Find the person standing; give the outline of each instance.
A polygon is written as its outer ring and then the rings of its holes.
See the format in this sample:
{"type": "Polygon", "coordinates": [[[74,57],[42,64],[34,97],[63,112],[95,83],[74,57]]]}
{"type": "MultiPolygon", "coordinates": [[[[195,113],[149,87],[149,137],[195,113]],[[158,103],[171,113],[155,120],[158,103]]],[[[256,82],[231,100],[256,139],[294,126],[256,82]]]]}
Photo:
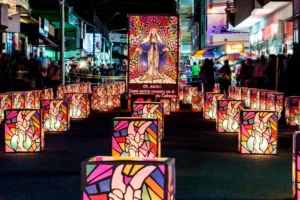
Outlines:
{"type": "Polygon", "coordinates": [[[229,65],[229,61],[225,59],[223,67],[220,70],[221,75],[220,84],[221,93],[224,94],[226,94],[228,97],[228,91],[229,87],[231,84],[231,70],[229,65]]]}
{"type": "Polygon", "coordinates": [[[191,66],[192,76],[192,86],[199,86],[199,85],[200,79],[199,81],[200,67],[196,64],[198,63],[194,62],[192,68],[191,66]]]}
{"type": "Polygon", "coordinates": [[[253,76],[254,82],[255,87],[261,89],[265,88],[266,78],[265,74],[266,76],[267,63],[264,55],[261,55],[260,60],[255,64],[254,69],[253,76]]]}
{"type": "Polygon", "coordinates": [[[212,60],[206,59],[203,65],[203,67],[201,71],[203,79],[204,91],[201,92],[212,92],[215,84],[214,71],[215,73],[214,65],[212,60]]]}
{"type": "Polygon", "coordinates": [[[275,87],[276,83],[276,55],[272,54],[270,56],[269,54],[269,59],[268,66],[266,71],[267,77],[267,89],[270,90],[275,90],[276,86],[275,87]]]}

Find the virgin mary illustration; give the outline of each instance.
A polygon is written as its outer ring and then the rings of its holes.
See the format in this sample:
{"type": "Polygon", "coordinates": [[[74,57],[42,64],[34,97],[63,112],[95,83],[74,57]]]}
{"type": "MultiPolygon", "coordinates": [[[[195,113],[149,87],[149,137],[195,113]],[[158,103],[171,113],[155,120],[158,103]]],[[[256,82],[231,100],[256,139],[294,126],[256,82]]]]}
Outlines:
{"type": "Polygon", "coordinates": [[[136,52],[139,52],[140,56],[140,62],[141,62],[143,66],[145,66],[147,70],[145,74],[138,79],[141,81],[151,81],[161,79],[163,80],[167,78],[162,74],[160,72],[160,68],[166,63],[166,59],[167,53],[169,50],[163,43],[157,29],[155,28],[151,28],[149,33],[147,37],[146,37],[138,48],[136,48],[136,52]]]}

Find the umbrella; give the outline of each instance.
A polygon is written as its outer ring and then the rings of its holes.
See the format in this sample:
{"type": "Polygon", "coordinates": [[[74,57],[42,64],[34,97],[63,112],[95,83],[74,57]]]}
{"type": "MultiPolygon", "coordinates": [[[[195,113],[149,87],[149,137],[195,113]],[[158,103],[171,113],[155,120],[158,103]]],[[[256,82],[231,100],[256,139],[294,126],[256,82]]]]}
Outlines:
{"type": "Polygon", "coordinates": [[[197,52],[196,53],[194,56],[194,57],[198,57],[211,58],[217,58],[221,56],[223,54],[218,51],[211,49],[204,49],[202,50],[201,50],[197,52]]]}
{"type": "Polygon", "coordinates": [[[226,61],[224,60],[235,61],[246,60],[247,56],[248,58],[247,54],[241,53],[235,53],[233,54],[227,54],[222,56],[217,59],[217,61],[226,61]]]}

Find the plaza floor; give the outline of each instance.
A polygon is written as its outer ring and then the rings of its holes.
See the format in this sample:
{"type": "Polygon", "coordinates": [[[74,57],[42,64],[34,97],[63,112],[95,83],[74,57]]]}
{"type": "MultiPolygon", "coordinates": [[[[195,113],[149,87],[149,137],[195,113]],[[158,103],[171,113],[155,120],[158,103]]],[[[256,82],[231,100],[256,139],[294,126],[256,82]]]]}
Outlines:
{"type": "MultiPolygon", "coordinates": [[[[215,122],[203,121],[201,113],[182,112],[173,114],[165,118],[165,138],[162,142],[162,156],[176,158],[176,177],[177,181],[176,188],[176,199],[181,200],[233,200],[237,199],[246,200],[275,200],[292,199],[292,132],[296,129],[281,127],[279,138],[279,155],[267,156],[241,155],[237,153],[238,138],[237,134],[219,134],[215,132],[215,122]]],[[[70,132],[59,134],[46,133],[45,142],[45,152],[30,154],[5,154],[3,137],[0,137],[0,200],[80,200],[80,179],[81,161],[96,155],[110,155],[111,151],[111,118],[116,117],[129,116],[129,112],[123,111],[115,111],[108,113],[93,113],[87,120],[72,121],[70,132]]],[[[4,135],[2,126],[0,126],[0,135],[4,135]]]]}

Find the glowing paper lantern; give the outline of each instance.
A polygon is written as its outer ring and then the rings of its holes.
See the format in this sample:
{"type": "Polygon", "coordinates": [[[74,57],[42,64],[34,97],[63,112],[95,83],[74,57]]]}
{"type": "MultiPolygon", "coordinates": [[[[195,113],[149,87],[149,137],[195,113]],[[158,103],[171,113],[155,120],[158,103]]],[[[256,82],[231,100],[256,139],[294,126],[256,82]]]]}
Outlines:
{"type": "Polygon", "coordinates": [[[140,102],[138,103],[133,103],[133,108],[132,117],[137,118],[150,118],[157,119],[159,120],[160,138],[161,139],[163,139],[164,135],[164,114],[163,103],[159,102],[140,102]]]}
{"type": "Polygon", "coordinates": [[[208,92],[204,94],[204,102],[203,113],[204,117],[203,118],[207,120],[214,120],[216,119],[217,101],[218,100],[220,100],[224,98],[224,94],[209,92],[208,92]]]}
{"type": "Polygon", "coordinates": [[[240,110],[245,108],[245,107],[244,103],[240,100],[218,100],[217,105],[217,121],[216,119],[217,132],[222,133],[229,133],[238,132],[240,125],[240,110]]]}
{"type": "Polygon", "coordinates": [[[25,107],[25,92],[13,92],[12,95],[12,109],[24,109],[25,107]]]}
{"type": "Polygon", "coordinates": [[[6,110],[5,113],[4,129],[5,135],[5,152],[38,152],[43,151],[44,147],[44,134],[42,126],[42,116],[40,110],[36,109],[20,109],[16,110],[6,110]]]}
{"type": "Polygon", "coordinates": [[[161,98],[160,101],[161,102],[163,103],[164,113],[164,115],[170,115],[171,113],[171,99],[169,98],[161,98]]]}
{"type": "Polygon", "coordinates": [[[179,112],[180,110],[180,100],[176,98],[171,98],[171,112],[179,112]]]}
{"type": "Polygon", "coordinates": [[[57,91],[57,95],[56,93],[57,98],[61,99],[64,98],[64,86],[58,86],[57,91]]]}
{"type": "Polygon", "coordinates": [[[12,94],[0,94],[0,124],[4,119],[4,111],[7,110],[12,109],[12,94]]]}
{"type": "Polygon", "coordinates": [[[243,95],[241,95],[242,91],[242,88],[240,87],[235,87],[235,99],[232,100],[241,100],[241,96],[243,95]]]}
{"type": "Polygon", "coordinates": [[[67,89],[66,93],[73,93],[74,91],[74,89],[72,88],[74,88],[72,84],[68,84],[70,85],[66,85],[66,89],[67,89]]]}
{"type": "Polygon", "coordinates": [[[35,99],[35,91],[28,91],[26,92],[25,93],[25,108],[31,109],[36,108],[35,99]]]}
{"type": "Polygon", "coordinates": [[[285,114],[286,124],[292,126],[300,125],[299,124],[299,104],[300,96],[289,96],[291,97],[286,97],[285,106],[285,114]]]}
{"type": "Polygon", "coordinates": [[[274,111],[275,111],[275,92],[273,91],[267,91],[266,99],[266,103],[265,110],[274,111]]]}
{"type": "Polygon", "coordinates": [[[160,157],[161,152],[159,123],[159,119],[142,118],[144,119],[132,118],[114,118],[113,123],[112,146],[112,157],[147,157],[151,158],[160,157]]]}
{"type": "Polygon", "coordinates": [[[194,97],[198,97],[198,87],[190,87],[188,86],[184,88],[184,91],[183,104],[192,104],[192,100],[194,97]]]}
{"type": "Polygon", "coordinates": [[[116,108],[121,107],[121,99],[120,95],[113,95],[112,98],[112,102],[113,108],[116,108]]]}
{"type": "Polygon", "coordinates": [[[175,199],[176,194],[175,169],[175,159],[169,158],[142,158],[120,157],[107,157],[97,156],[82,162],[81,186],[82,196],[82,200],[102,199],[105,200],[122,200],[126,199],[135,200],[141,199],[146,200],[170,200],[175,199]]]}
{"type": "Polygon", "coordinates": [[[284,106],[284,95],[285,94],[276,92],[275,97],[275,111],[279,112],[278,113],[278,119],[281,119],[282,113],[284,106]]]}
{"type": "Polygon", "coordinates": [[[187,86],[179,86],[179,97],[180,101],[182,101],[184,97],[184,88],[187,86]]]}
{"type": "Polygon", "coordinates": [[[35,108],[37,109],[40,109],[40,100],[42,96],[43,90],[35,90],[35,106],[36,104],[35,108]]]}
{"type": "Polygon", "coordinates": [[[132,112],[133,108],[133,103],[142,102],[155,102],[155,98],[156,99],[154,94],[132,94],[130,98],[129,107],[130,105],[130,109],[132,112]]]}
{"type": "Polygon", "coordinates": [[[220,84],[216,83],[215,84],[213,90],[213,92],[218,93],[220,93],[220,84]]]}
{"type": "Polygon", "coordinates": [[[68,103],[69,109],[69,115],[71,119],[80,119],[87,118],[89,113],[88,108],[89,110],[88,101],[89,101],[88,94],[78,93],[70,93],[66,94],[65,93],[65,98],[68,103]]]}
{"type": "Polygon", "coordinates": [[[241,113],[240,118],[241,126],[239,132],[239,152],[243,154],[277,154],[278,134],[278,119],[276,111],[270,111],[248,110],[241,110],[240,113],[241,113]]]}
{"type": "Polygon", "coordinates": [[[92,110],[96,110],[104,112],[104,111],[108,111],[108,107],[107,106],[108,102],[107,93],[107,88],[104,86],[97,86],[92,88],[94,89],[93,90],[91,98],[91,108],[92,110]]]}
{"type": "Polygon", "coordinates": [[[120,91],[120,85],[116,83],[113,83],[112,86],[112,94],[115,95],[120,95],[121,94],[120,91]]]}
{"type": "Polygon", "coordinates": [[[52,99],[53,97],[53,89],[51,88],[47,88],[42,90],[44,91],[41,93],[41,99],[43,100],[52,99]]]}
{"type": "Polygon", "coordinates": [[[106,84],[107,90],[107,94],[108,102],[107,107],[108,105],[108,110],[112,110],[114,108],[113,103],[113,88],[112,84],[108,84],[107,86],[106,84]]]}
{"type": "Polygon", "coordinates": [[[241,92],[241,100],[244,102],[245,106],[249,108],[250,106],[250,93],[248,88],[242,87],[241,92]]]}
{"type": "Polygon", "coordinates": [[[294,200],[296,200],[300,199],[300,132],[298,131],[293,134],[293,155],[292,172],[293,190],[293,194],[294,200]]]}
{"type": "Polygon", "coordinates": [[[67,102],[63,99],[52,99],[50,100],[41,100],[41,107],[43,118],[43,126],[45,131],[50,132],[59,132],[68,131],[70,128],[70,118],[68,112],[68,106],[67,102]]]}
{"type": "Polygon", "coordinates": [[[259,90],[251,88],[250,91],[250,109],[255,109],[259,110],[259,103],[260,101],[259,90]]]}
{"type": "Polygon", "coordinates": [[[259,109],[262,110],[266,110],[266,105],[267,95],[267,91],[265,90],[260,90],[259,93],[259,98],[260,96],[259,103],[259,109]]]}
{"type": "MultiPolygon", "coordinates": [[[[231,99],[235,99],[235,87],[233,86],[229,86],[229,96],[231,99]]],[[[219,92],[215,92],[213,93],[217,93],[219,92]]]]}
{"type": "Polygon", "coordinates": [[[192,102],[192,112],[202,112],[203,110],[203,96],[199,97],[193,97],[192,102]]]}

